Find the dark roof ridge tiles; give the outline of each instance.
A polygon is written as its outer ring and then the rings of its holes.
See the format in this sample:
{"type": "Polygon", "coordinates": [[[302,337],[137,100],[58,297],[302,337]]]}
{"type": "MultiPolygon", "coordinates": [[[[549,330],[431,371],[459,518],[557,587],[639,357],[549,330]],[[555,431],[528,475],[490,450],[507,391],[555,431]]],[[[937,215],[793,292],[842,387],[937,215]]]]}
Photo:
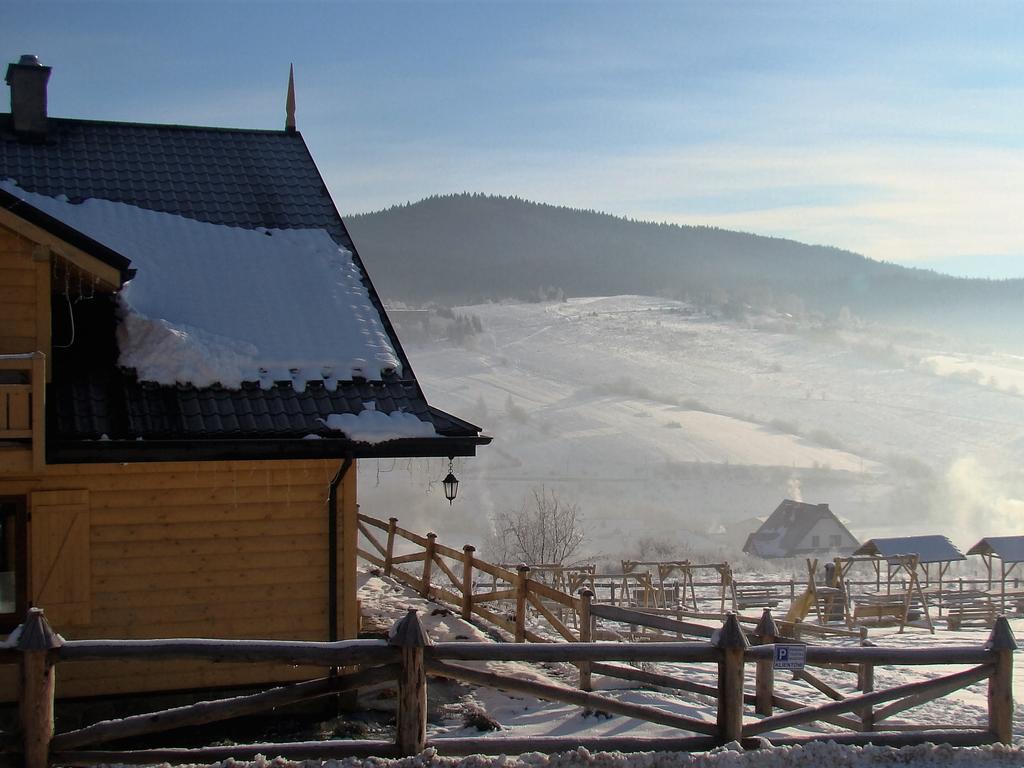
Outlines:
{"type": "MultiPolygon", "coordinates": [[[[223,126],[177,123],[166,123],[139,121],[104,120],[89,118],[48,117],[48,123],[51,126],[64,124],[79,125],[123,127],[203,131],[238,133],[247,133],[268,136],[278,136],[292,138],[301,138],[301,132],[282,129],[266,129],[246,127],[223,126]]],[[[10,124],[11,116],[10,112],[0,112],[0,130],[11,131],[10,124]]]]}

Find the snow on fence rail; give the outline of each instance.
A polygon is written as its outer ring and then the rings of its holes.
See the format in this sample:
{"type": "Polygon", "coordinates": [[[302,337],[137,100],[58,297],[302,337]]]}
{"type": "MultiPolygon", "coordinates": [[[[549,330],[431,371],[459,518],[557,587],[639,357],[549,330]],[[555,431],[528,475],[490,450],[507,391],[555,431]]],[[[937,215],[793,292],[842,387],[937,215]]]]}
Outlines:
{"type": "MultiPolygon", "coordinates": [[[[593,750],[650,751],[700,751],[737,740],[748,748],[822,740],[854,745],[875,744],[897,746],[928,741],[963,746],[1012,741],[1012,664],[1016,643],[1005,617],[1000,617],[984,647],[908,648],[806,646],[806,661],[822,666],[858,668],[858,691],[846,695],[830,688],[828,704],[803,705],[773,695],[775,642],[750,646],[732,613],[709,642],[620,643],[431,643],[414,609],[393,625],[388,639],[323,642],[188,639],[63,641],[48,625],[41,609],[34,608],[14,636],[15,644],[0,649],[0,663],[18,663],[20,732],[0,749],[0,759],[13,757],[28,768],[56,765],[190,763],[253,758],[258,754],[297,759],[415,755],[430,746],[447,755],[553,752],[584,746],[593,750]],[[55,666],[87,660],[124,660],[200,659],[229,662],[272,662],[356,669],[344,674],[272,688],[262,692],[142,714],[54,734],[55,666]],[[397,683],[395,740],[342,740],[163,749],[103,750],[94,745],[250,714],[270,708],[392,681],[397,683]],[[685,735],[667,737],[595,736],[500,738],[476,737],[427,739],[427,677],[436,677],[524,694],[672,727],[685,735]],[[654,706],[627,702],[589,691],[591,674],[601,674],[708,695],[715,703],[715,719],[682,715],[654,706]],[[972,725],[938,726],[891,721],[894,715],[987,679],[987,722],[972,725]],[[502,675],[452,662],[463,661],[564,662],[580,666],[580,688],[502,675]],[[967,665],[965,670],[878,690],[874,685],[874,669],[880,665],[920,666],[967,665]],[[673,667],[674,674],[653,673],[607,662],[659,662],[672,665],[717,664],[717,687],[693,684],[690,669],[673,667]],[[784,730],[812,723],[829,723],[846,731],[793,736],[784,730]],[[754,693],[745,692],[747,663],[756,666],[754,693]]],[[[771,641],[774,630],[769,615],[759,628],[761,641],[771,641]]]]}

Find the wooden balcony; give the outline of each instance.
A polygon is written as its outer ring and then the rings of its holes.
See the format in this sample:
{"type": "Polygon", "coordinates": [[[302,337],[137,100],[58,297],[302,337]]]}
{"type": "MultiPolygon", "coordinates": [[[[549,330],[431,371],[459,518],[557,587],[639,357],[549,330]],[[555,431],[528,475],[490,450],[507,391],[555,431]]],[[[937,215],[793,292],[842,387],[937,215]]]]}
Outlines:
{"type": "Polygon", "coordinates": [[[41,351],[27,354],[0,355],[0,471],[41,471],[45,463],[45,356],[41,351]]]}

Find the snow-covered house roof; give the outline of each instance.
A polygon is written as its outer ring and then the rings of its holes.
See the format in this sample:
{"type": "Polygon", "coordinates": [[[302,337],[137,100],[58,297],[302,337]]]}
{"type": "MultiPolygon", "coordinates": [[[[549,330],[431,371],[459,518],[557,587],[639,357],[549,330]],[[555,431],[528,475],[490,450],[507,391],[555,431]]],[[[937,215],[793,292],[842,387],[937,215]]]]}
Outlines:
{"type": "Polygon", "coordinates": [[[839,548],[822,545],[821,550],[847,551],[857,545],[857,540],[831,511],[827,504],[812,504],[785,499],[755,532],[749,535],[743,549],[745,553],[767,558],[794,556],[810,550],[800,546],[809,533],[820,523],[826,521],[837,528],[844,539],[839,548]]]}
{"type": "Polygon", "coordinates": [[[1013,563],[1024,562],[1024,535],[1008,536],[986,537],[978,542],[968,550],[967,555],[993,555],[1006,563],[1013,563]]]}
{"type": "Polygon", "coordinates": [[[921,564],[962,560],[966,558],[947,537],[939,535],[925,535],[920,536],[885,538],[873,538],[863,544],[853,553],[855,556],[864,555],[887,557],[916,554],[921,564]]]}
{"type": "Polygon", "coordinates": [[[55,341],[48,445],[54,461],[174,458],[232,457],[470,455],[490,440],[476,427],[428,404],[348,232],[299,133],[89,121],[48,118],[46,136],[27,139],[13,131],[11,115],[0,115],[0,207],[64,240],[113,268],[122,277],[113,294],[82,287],[82,275],[54,274],[54,294],[66,293],[68,306],[54,305],[55,336],[62,331],[74,342],[65,350],[55,341]]]}

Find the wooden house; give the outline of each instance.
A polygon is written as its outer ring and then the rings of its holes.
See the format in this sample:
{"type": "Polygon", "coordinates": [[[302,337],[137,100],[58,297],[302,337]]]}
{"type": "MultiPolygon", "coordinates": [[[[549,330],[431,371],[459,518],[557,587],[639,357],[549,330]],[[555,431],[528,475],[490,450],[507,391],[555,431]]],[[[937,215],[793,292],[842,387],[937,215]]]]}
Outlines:
{"type": "MultiPolygon", "coordinates": [[[[243,130],[50,118],[45,107],[49,69],[24,56],[7,70],[12,113],[0,115],[0,639],[23,619],[28,606],[42,606],[54,628],[68,638],[222,637],[333,640],[356,635],[356,462],[367,457],[468,457],[490,440],[475,426],[429,406],[341,217],[290,114],[285,130],[243,130]]],[[[73,696],[248,684],[309,676],[309,670],[231,665],[82,663],[61,671],[60,695],[73,696]]],[[[0,698],[13,696],[13,669],[0,669],[0,698]]]]}
{"type": "Polygon", "coordinates": [[[798,557],[820,555],[833,555],[850,554],[858,545],[858,541],[831,511],[827,504],[812,504],[786,499],[774,511],[757,530],[749,535],[743,549],[745,553],[766,558],[798,557]]]}

